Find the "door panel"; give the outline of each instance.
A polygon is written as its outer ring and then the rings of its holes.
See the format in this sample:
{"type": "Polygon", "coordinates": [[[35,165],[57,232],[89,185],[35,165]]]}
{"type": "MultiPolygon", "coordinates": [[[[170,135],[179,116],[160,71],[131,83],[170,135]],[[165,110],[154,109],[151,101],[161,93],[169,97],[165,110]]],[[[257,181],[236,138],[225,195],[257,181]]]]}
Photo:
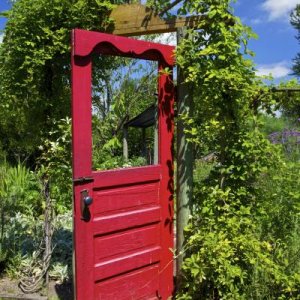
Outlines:
{"type": "Polygon", "coordinates": [[[74,30],[73,35],[72,70],[72,109],[74,204],[74,239],[75,261],[75,281],[76,299],[82,300],[89,299],[168,299],[173,293],[173,259],[171,250],[173,246],[173,157],[172,153],[173,131],[173,111],[174,91],[171,74],[163,71],[167,67],[171,70],[173,63],[173,47],[99,33],[80,30],[74,30]],[[158,165],[106,171],[92,171],[91,115],[91,54],[117,55],[159,61],[158,89],[158,165]]]}
{"type": "Polygon", "coordinates": [[[144,182],[159,181],[161,178],[161,169],[162,169],[160,165],[153,165],[155,166],[150,166],[133,168],[113,170],[104,171],[98,172],[93,170],[93,178],[95,183],[94,186],[98,188],[106,188],[116,186],[129,186],[133,184],[143,183],[144,182]]]}
{"type": "Polygon", "coordinates": [[[158,263],[144,269],[131,272],[122,275],[118,277],[111,280],[104,281],[96,284],[95,295],[95,299],[115,300],[120,299],[128,300],[139,299],[141,300],[158,299],[159,294],[157,292],[159,289],[159,268],[158,263]],[[114,288],[118,285],[118,289],[114,288]]]}
{"type": "Polygon", "coordinates": [[[151,224],[145,226],[123,231],[108,236],[94,236],[95,261],[101,261],[107,259],[112,259],[119,255],[132,254],[136,251],[140,251],[141,249],[146,248],[152,247],[159,244],[159,224],[151,224]],[[119,247],[115,247],[116,244],[119,247]]]}
{"type": "Polygon", "coordinates": [[[111,211],[123,211],[134,208],[142,206],[147,206],[155,204],[158,204],[159,200],[158,190],[159,186],[159,182],[149,182],[151,183],[122,187],[118,187],[113,189],[99,190],[94,190],[94,197],[96,201],[93,207],[95,214],[103,214],[108,213],[111,211]]]}

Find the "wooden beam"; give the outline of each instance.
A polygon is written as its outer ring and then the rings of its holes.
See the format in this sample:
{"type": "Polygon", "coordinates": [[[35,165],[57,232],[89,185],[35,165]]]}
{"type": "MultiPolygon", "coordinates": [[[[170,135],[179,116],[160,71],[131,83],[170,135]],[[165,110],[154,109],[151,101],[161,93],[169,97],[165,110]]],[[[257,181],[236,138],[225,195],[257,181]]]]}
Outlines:
{"type": "Polygon", "coordinates": [[[120,5],[113,9],[109,17],[114,21],[114,25],[106,30],[113,34],[125,36],[132,36],[150,34],[154,34],[170,32],[176,32],[178,28],[186,27],[189,28],[196,28],[200,21],[204,18],[203,16],[177,17],[172,18],[167,20],[162,19],[150,8],[143,5],[137,4],[123,4],[125,5],[120,5]]]}

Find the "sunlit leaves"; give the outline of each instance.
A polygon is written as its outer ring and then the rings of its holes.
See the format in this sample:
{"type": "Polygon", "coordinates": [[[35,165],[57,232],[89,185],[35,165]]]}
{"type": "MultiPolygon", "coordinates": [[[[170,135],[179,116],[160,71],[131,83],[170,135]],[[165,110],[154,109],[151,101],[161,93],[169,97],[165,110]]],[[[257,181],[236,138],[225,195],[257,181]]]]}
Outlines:
{"type": "MultiPolygon", "coordinates": [[[[262,213],[267,214],[264,204],[276,202],[278,195],[271,199],[266,199],[266,195],[257,185],[267,177],[271,169],[282,168],[282,157],[278,148],[270,143],[260,131],[258,117],[261,111],[271,112],[276,109],[276,102],[256,75],[253,63],[248,57],[255,55],[248,47],[248,38],[256,38],[249,27],[242,25],[240,19],[234,16],[229,1],[198,0],[196,1],[185,1],[180,13],[205,15],[198,30],[187,31],[187,38],[177,48],[177,62],[185,74],[186,81],[193,85],[194,93],[194,115],[192,119],[185,119],[191,142],[195,142],[196,156],[200,161],[207,156],[213,155],[213,162],[207,163],[203,162],[200,166],[208,169],[204,180],[194,183],[194,208],[190,224],[186,231],[187,235],[186,258],[183,269],[186,277],[177,299],[262,299],[266,298],[293,299],[298,296],[295,291],[300,285],[296,267],[293,272],[288,270],[283,258],[278,258],[278,252],[282,251],[282,257],[287,254],[285,241],[275,248],[271,236],[261,234],[262,228],[267,225],[263,221],[262,213]]],[[[277,214],[285,214],[283,207],[276,206],[277,214]]],[[[284,197],[285,201],[290,197],[298,197],[292,193],[284,197]]],[[[265,217],[271,224],[276,220],[265,217]]],[[[292,229],[296,222],[289,221],[292,229]]],[[[287,189],[291,191],[291,185],[287,189]]]]}
{"type": "Polygon", "coordinates": [[[70,45],[71,29],[78,27],[83,29],[102,30],[109,22],[107,12],[113,8],[112,1],[80,0],[57,0],[53,1],[39,0],[19,0],[14,3],[11,10],[5,13],[8,19],[4,32],[4,38],[0,48],[0,138],[7,141],[6,145],[7,151],[24,158],[29,155],[35,154],[37,147],[50,128],[53,120],[64,118],[70,114],[70,45]],[[25,145],[19,145],[20,138],[25,145]]]}

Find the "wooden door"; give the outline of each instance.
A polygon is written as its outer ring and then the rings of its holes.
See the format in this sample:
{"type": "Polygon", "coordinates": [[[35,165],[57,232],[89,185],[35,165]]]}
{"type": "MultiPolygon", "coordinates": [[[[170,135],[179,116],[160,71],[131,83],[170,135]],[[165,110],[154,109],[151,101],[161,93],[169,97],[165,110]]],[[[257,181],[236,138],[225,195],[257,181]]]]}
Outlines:
{"type": "Polygon", "coordinates": [[[173,259],[172,255],[173,241],[173,159],[172,152],[173,130],[173,112],[174,90],[171,74],[173,63],[174,47],[100,33],[75,29],[73,33],[72,56],[72,124],[73,146],[74,218],[75,282],[75,291],[77,300],[108,299],[122,300],[127,299],[168,299],[173,293],[173,259]],[[92,171],[91,80],[91,54],[123,56],[158,61],[158,140],[158,165],[104,171],[92,171]]]}

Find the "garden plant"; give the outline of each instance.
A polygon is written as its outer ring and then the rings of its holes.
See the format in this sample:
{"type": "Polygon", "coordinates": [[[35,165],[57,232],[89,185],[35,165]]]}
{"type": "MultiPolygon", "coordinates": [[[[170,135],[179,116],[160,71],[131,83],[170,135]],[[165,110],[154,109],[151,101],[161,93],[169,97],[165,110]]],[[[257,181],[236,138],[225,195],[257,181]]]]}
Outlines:
{"type": "MultiPolygon", "coordinates": [[[[254,54],[248,47],[248,40],[257,36],[235,16],[230,0],[183,0],[175,14],[181,16],[197,14],[207,16],[200,21],[199,30],[187,29],[187,36],[176,49],[176,60],[193,92],[193,114],[176,116],[184,120],[189,138],[194,150],[194,190],[191,206],[192,214],[185,232],[186,244],[180,253],[174,252],[174,258],[179,255],[184,256],[182,280],[176,291],[175,299],[300,299],[300,92],[287,93],[283,89],[300,89],[296,80],[279,84],[282,91],[274,93],[272,79],[258,77],[251,58],[254,54]]],[[[31,268],[32,276],[38,277],[43,271],[43,267],[32,268],[36,263],[45,261],[45,255],[37,255],[47,240],[50,244],[48,274],[54,281],[72,281],[72,197],[70,87],[70,31],[75,27],[104,32],[112,23],[107,14],[115,5],[138,1],[60,0],[16,0],[9,11],[3,13],[7,19],[3,41],[0,46],[0,274],[22,280],[25,271],[31,268]],[[45,237],[46,219],[50,222],[48,241],[45,237]]],[[[98,170],[145,163],[138,155],[138,149],[134,149],[132,159],[125,162],[121,159],[122,125],[154,102],[151,97],[155,92],[154,66],[142,65],[120,59],[99,58],[94,61],[93,91],[94,165],[98,170]],[[142,71],[142,76],[123,77],[125,68],[128,75],[142,71]],[[112,76],[118,84],[110,84],[112,76]]],[[[147,5],[159,11],[167,8],[172,1],[148,0],[147,5]]],[[[299,4],[291,16],[291,24],[300,31],[299,4]]],[[[133,148],[141,133],[131,131],[133,148]]],[[[295,59],[294,73],[299,77],[299,56],[295,59]]],[[[172,10],[165,13],[165,17],[171,17],[172,10]]]]}

